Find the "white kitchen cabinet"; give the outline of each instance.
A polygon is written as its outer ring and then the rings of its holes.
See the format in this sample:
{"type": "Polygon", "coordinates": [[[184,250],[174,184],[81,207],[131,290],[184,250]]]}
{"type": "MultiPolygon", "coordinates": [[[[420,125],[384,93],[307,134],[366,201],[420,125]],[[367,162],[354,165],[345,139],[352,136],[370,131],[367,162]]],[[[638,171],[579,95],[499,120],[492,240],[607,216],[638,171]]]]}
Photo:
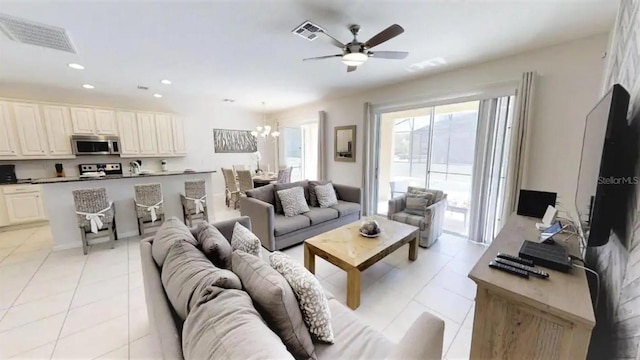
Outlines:
{"type": "Polygon", "coordinates": [[[38,185],[26,185],[22,186],[9,186],[3,187],[4,198],[6,205],[8,218],[11,225],[16,224],[39,221],[46,220],[40,189],[38,185]]]}
{"type": "Polygon", "coordinates": [[[5,157],[18,157],[18,148],[15,139],[15,132],[13,124],[10,113],[9,103],[5,102],[0,102],[0,156],[5,157]]]}
{"type": "Polygon", "coordinates": [[[48,141],[49,152],[53,157],[66,155],[69,156],[73,155],[70,138],[72,134],[72,129],[71,120],[68,108],[63,106],[43,105],[42,107],[44,119],[44,123],[48,141]]]}
{"type": "Polygon", "coordinates": [[[173,155],[173,141],[172,134],[173,128],[170,115],[166,114],[155,114],[155,120],[156,130],[157,136],[158,146],[157,150],[159,155],[173,155]]]}
{"type": "Polygon", "coordinates": [[[73,134],[78,135],[94,135],[94,113],[93,109],[89,108],[78,108],[72,107],[70,110],[71,114],[73,134]]]}
{"type": "Polygon", "coordinates": [[[117,115],[118,128],[120,141],[120,146],[121,156],[136,155],[140,154],[140,150],[138,130],[138,125],[135,112],[118,112],[117,115]]]}
{"type": "Polygon", "coordinates": [[[155,156],[158,155],[158,148],[156,126],[155,121],[154,114],[148,113],[138,113],[137,116],[139,140],[139,144],[140,154],[143,155],[155,156]]]}
{"type": "Polygon", "coordinates": [[[40,114],[40,110],[38,104],[24,103],[13,103],[14,114],[14,118],[17,130],[21,153],[25,157],[33,156],[44,157],[47,155],[47,142],[40,114]]]}
{"type": "Polygon", "coordinates": [[[109,135],[113,136],[118,134],[118,131],[116,121],[116,116],[114,111],[110,110],[97,109],[94,111],[95,119],[95,135],[109,135]]]}
{"type": "Polygon", "coordinates": [[[181,117],[172,116],[173,136],[173,151],[174,155],[186,155],[187,153],[185,137],[184,132],[184,121],[181,117]]]}

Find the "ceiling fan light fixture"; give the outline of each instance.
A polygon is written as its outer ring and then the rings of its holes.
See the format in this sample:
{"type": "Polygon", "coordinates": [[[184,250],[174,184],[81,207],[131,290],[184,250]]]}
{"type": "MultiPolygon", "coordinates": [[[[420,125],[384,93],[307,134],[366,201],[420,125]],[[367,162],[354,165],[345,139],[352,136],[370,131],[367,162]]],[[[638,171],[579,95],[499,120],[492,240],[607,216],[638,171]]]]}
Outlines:
{"type": "Polygon", "coordinates": [[[368,58],[368,55],[358,52],[356,53],[348,53],[344,54],[342,58],[342,62],[346,65],[351,66],[358,66],[365,62],[368,58]]]}

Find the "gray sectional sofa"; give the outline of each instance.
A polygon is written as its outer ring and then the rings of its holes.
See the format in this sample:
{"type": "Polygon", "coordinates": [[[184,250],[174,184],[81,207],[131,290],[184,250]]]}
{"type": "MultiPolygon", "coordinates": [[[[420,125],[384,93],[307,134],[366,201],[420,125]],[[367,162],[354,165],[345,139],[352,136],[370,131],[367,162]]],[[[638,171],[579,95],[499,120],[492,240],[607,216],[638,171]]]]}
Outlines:
{"type": "Polygon", "coordinates": [[[315,183],[306,180],[287,184],[272,184],[247,191],[246,196],[240,199],[240,209],[241,215],[250,217],[253,225],[253,231],[260,239],[264,247],[271,251],[283,249],[301,243],[306,239],[358,220],[361,216],[361,189],[356,187],[333,184],[338,200],[338,204],[329,208],[321,208],[314,205],[313,192],[309,187],[315,183]],[[276,191],[302,185],[305,191],[305,196],[310,209],[308,213],[287,218],[282,211],[276,191]]]}
{"type": "MultiPolygon", "coordinates": [[[[196,232],[188,229],[175,218],[164,224],[154,237],[142,240],[140,244],[145,295],[152,332],[158,339],[163,359],[189,360],[218,359],[294,359],[283,342],[256,310],[243,284],[241,289],[226,289],[193,281],[194,277],[202,279],[209,271],[225,271],[205,263],[206,259],[194,244],[199,242],[196,232]],[[178,283],[166,282],[164,270],[177,274],[194,273],[198,275],[178,283]],[[186,299],[185,307],[173,308],[175,297],[186,299]],[[192,249],[175,255],[174,249],[184,247],[192,249]],[[176,242],[188,242],[193,245],[174,246],[176,242]],[[163,261],[162,253],[169,253],[163,261]]],[[[327,293],[331,316],[331,322],[335,340],[333,344],[313,342],[311,359],[440,359],[442,354],[444,322],[432,314],[424,313],[416,319],[399,344],[394,344],[362,321],[351,310],[327,293]]],[[[244,217],[213,224],[227,240],[231,238],[236,221],[251,229],[250,218],[244,217]]]]}

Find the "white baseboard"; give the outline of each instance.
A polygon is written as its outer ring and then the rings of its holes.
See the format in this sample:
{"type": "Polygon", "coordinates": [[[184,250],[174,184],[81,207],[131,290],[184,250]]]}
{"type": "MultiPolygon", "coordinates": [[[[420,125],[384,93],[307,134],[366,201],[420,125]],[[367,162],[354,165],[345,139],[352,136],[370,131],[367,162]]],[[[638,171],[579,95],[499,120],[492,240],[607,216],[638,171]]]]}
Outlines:
{"type": "MultiPolygon", "coordinates": [[[[60,251],[70,249],[83,247],[81,242],[74,243],[62,244],[53,246],[53,251],[60,251]]],[[[127,240],[129,238],[139,236],[137,231],[127,232],[118,234],[118,240],[115,241],[123,240],[127,240]]],[[[110,241],[109,236],[105,236],[100,238],[90,240],[90,245],[93,245],[110,241]]],[[[143,238],[145,237],[143,234],[143,238]]]]}

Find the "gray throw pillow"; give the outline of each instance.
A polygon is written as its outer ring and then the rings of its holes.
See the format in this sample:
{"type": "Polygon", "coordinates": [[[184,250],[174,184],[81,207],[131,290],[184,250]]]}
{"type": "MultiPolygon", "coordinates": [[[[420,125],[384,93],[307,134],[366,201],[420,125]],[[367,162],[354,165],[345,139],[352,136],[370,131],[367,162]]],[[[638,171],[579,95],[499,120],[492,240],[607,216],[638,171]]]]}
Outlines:
{"type": "Polygon", "coordinates": [[[243,290],[226,290],[221,292],[210,301],[200,304],[194,308],[185,321],[182,331],[182,351],[185,360],[226,359],[293,359],[280,338],[266,325],[254,306],[251,297],[243,290]]]}
{"type": "Polygon", "coordinates": [[[262,248],[260,239],[248,229],[240,224],[236,222],[234,226],[231,242],[231,246],[233,250],[239,250],[251,254],[255,256],[261,257],[261,252],[262,248]]]}
{"type": "Polygon", "coordinates": [[[334,336],[331,324],[331,314],[327,298],[324,290],[315,276],[308,271],[305,267],[285,254],[280,252],[272,252],[269,257],[271,265],[274,269],[284,276],[296,295],[303,318],[312,336],[319,341],[332,344],[334,341],[334,336]]]}
{"type": "Polygon", "coordinates": [[[315,191],[320,208],[327,208],[338,204],[338,202],[336,194],[332,184],[330,183],[323,185],[319,185],[315,187],[315,191]]]}
{"type": "Polygon", "coordinates": [[[275,213],[284,214],[281,202],[277,192],[281,190],[288,189],[299,186],[303,187],[305,193],[305,197],[308,204],[310,199],[309,192],[309,182],[306,180],[290,183],[275,183],[274,186],[274,207],[275,213]]]}
{"type": "Polygon", "coordinates": [[[305,213],[310,211],[305,198],[304,191],[303,187],[295,187],[293,188],[277,191],[277,193],[281,201],[281,202],[285,216],[290,217],[305,213]]]}
{"type": "Polygon", "coordinates": [[[160,267],[162,267],[169,251],[172,245],[177,241],[186,241],[195,246],[197,246],[198,242],[193,236],[191,232],[184,223],[174,216],[163,223],[154,236],[154,239],[152,245],[152,255],[156,263],[160,267]]]}
{"type": "Polygon", "coordinates": [[[315,188],[319,185],[331,184],[332,183],[329,179],[328,181],[323,180],[321,181],[309,181],[309,203],[311,207],[319,207],[319,205],[316,193],[315,188]]]}
{"type": "Polygon", "coordinates": [[[232,256],[232,270],[240,279],[245,290],[249,294],[257,309],[270,327],[281,339],[296,359],[306,359],[315,358],[314,347],[310,334],[305,325],[296,297],[286,279],[261,258],[236,250],[232,256]]]}
{"type": "Polygon", "coordinates": [[[404,211],[405,212],[410,214],[424,216],[427,207],[433,203],[433,194],[429,192],[411,191],[406,194],[406,203],[404,211]]]}
{"type": "Polygon", "coordinates": [[[224,237],[216,227],[206,222],[202,222],[198,226],[196,230],[199,246],[202,251],[212,263],[218,267],[225,269],[229,269],[231,266],[231,255],[233,251],[229,241],[224,237]]]}
{"type": "Polygon", "coordinates": [[[171,247],[166,258],[161,274],[162,283],[168,298],[177,314],[184,320],[190,311],[208,292],[208,288],[212,286],[229,289],[242,289],[241,281],[233,272],[215,267],[200,250],[193,245],[185,241],[177,241],[171,247]]]}

